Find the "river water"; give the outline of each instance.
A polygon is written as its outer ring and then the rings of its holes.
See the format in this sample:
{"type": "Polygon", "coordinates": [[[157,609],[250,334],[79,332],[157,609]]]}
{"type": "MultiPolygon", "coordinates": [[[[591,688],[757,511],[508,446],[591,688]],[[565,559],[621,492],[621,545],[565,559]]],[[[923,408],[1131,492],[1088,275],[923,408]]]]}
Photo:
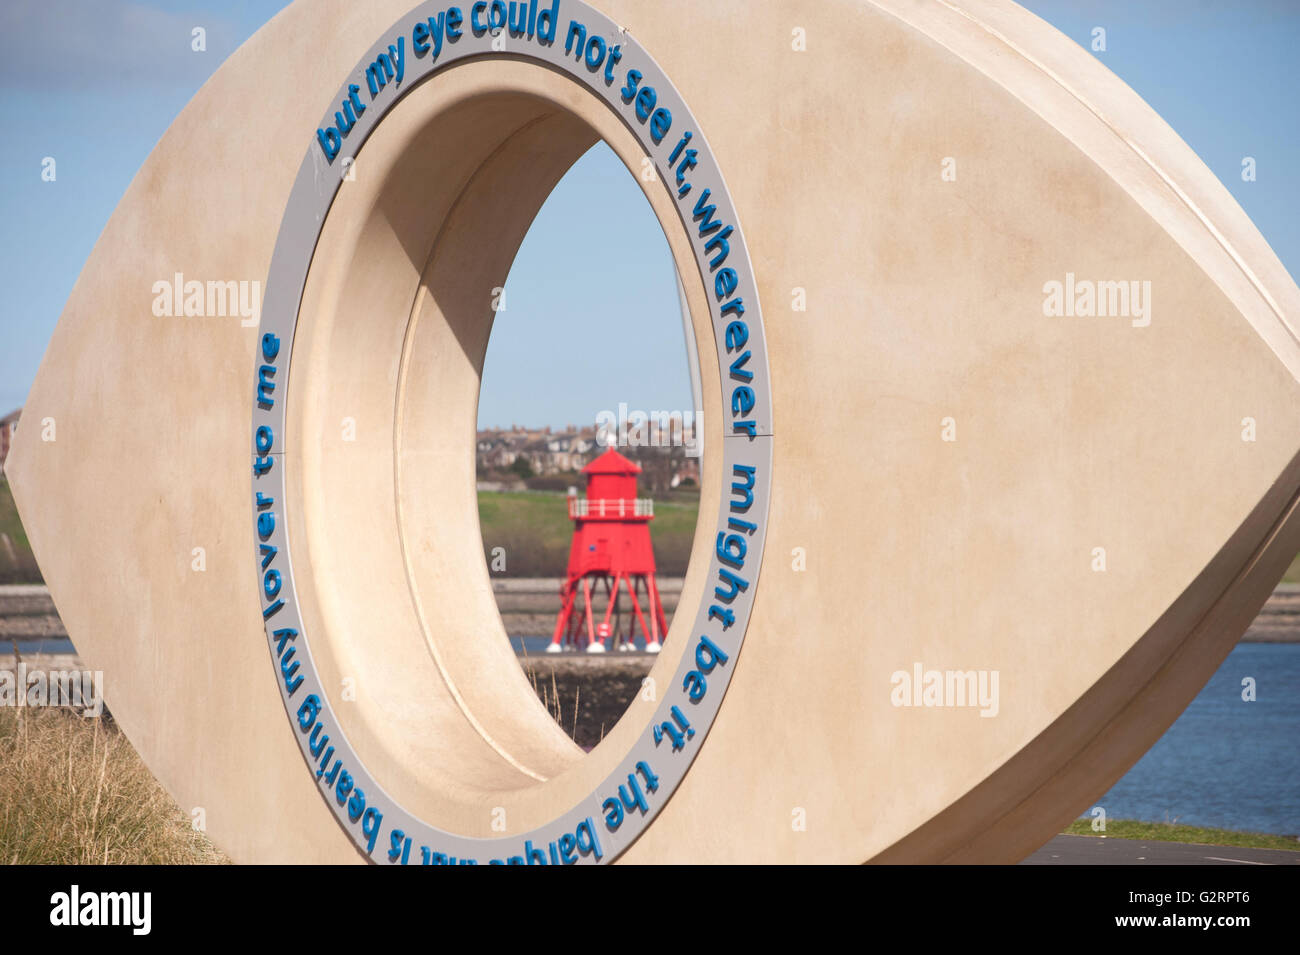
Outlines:
{"type": "Polygon", "coordinates": [[[1187,709],[1149,752],[1098,802],[1110,819],[1135,819],[1154,822],[1173,821],[1194,825],[1300,836],[1300,643],[1239,643],[1187,709]],[[1255,701],[1243,701],[1244,679],[1255,680],[1255,701]]]}

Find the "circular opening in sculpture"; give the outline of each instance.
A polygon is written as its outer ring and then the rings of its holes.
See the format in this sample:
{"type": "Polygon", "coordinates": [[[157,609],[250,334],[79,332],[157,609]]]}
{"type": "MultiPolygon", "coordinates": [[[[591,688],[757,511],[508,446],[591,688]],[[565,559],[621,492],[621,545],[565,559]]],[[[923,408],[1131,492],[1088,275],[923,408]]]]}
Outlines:
{"type": "Polygon", "coordinates": [[[493,290],[491,334],[482,376],[476,444],[479,512],[485,558],[505,630],[534,691],[561,727],[586,751],[596,746],[638,693],[665,641],[679,598],[698,520],[700,465],[699,365],[693,329],[665,235],[636,179],[602,140],[564,174],[530,226],[503,286],[493,290]],[[585,211],[602,209],[602,224],[593,230],[585,211]]]}
{"type": "MultiPolygon", "coordinates": [[[[388,794],[419,817],[450,832],[490,839],[504,813],[510,833],[541,825],[585,798],[622,760],[656,711],[656,686],[667,686],[688,642],[675,625],[624,717],[587,756],[552,719],[518,664],[496,608],[478,520],[475,461],[476,416],[493,304],[527,229],[565,171],[602,138],[628,169],[640,169],[643,153],[635,137],[602,101],[555,70],[524,61],[498,60],[451,66],[395,104],[354,161],[321,229],[300,305],[286,424],[287,515],[301,615],[324,691],[349,742],[388,794]]],[[[662,182],[642,184],[682,278],[688,314],[708,316],[708,303],[687,235],[662,182]]],[[[707,318],[693,329],[701,367],[702,442],[722,416],[715,347],[707,318]]],[[[696,527],[680,599],[685,607],[701,604],[708,561],[707,529],[696,527]]],[[[703,457],[700,500],[717,500],[722,488],[720,466],[703,457]]],[[[594,241],[617,241],[617,227],[589,208],[594,241]]]]}

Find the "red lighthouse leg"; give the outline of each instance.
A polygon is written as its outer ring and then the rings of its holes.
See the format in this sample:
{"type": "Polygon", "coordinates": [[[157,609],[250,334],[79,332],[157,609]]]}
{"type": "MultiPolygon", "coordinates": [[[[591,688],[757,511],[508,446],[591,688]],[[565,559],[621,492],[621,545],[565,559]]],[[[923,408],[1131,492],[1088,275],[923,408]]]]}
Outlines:
{"type": "Polygon", "coordinates": [[[589,652],[600,652],[604,650],[603,642],[599,642],[595,635],[591,602],[590,580],[585,576],[582,580],[585,604],[585,617],[589,641],[587,648],[589,652]]]}
{"type": "Polygon", "coordinates": [[[635,582],[633,581],[629,587],[629,591],[632,601],[636,619],[640,621],[644,633],[649,641],[652,630],[648,627],[639,602],[637,596],[635,582]]]}
{"type": "MultiPolygon", "coordinates": [[[[619,590],[621,582],[621,576],[615,576],[612,588],[608,590],[609,601],[603,621],[603,626],[608,627],[617,602],[619,590]]],[[[617,640],[617,634],[610,630],[610,634],[617,640]]]]}
{"type": "Polygon", "coordinates": [[[655,644],[660,643],[660,633],[665,637],[668,629],[660,595],[657,586],[657,582],[654,576],[649,576],[648,583],[651,605],[650,609],[652,621],[657,620],[657,626],[654,640],[655,644]]]}
{"type": "Polygon", "coordinates": [[[573,604],[577,589],[567,581],[563,591],[563,603],[554,631],[552,641],[547,650],[548,653],[560,652],[563,640],[569,627],[573,604]]]}

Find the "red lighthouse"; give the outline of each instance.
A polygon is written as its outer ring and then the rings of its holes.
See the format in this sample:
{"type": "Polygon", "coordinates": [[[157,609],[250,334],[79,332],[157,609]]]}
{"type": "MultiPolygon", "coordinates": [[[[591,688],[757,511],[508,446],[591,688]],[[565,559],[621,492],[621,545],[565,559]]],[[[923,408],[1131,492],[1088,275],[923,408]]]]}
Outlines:
{"type": "Polygon", "coordinates": [[[647,652],[658,652],[667,627],[655,577],[655,565],[648,522],[653,519],[653,500],[637,498],[637,476],[641,467],[611,448],[582,469],[587,478],[586,499],[569,496],[569,515],[575,526],[561,608],[548,652],[559,652],[565,642],[578,646],[580,630],[585,629],[587,652],[605,652],[605,638],[612,636],[618,642],[618,618],[615,613],[621,588],[626,587],[633,609],[624,646],[631,648],[639,621],[647,652]],[[592,590],[603,584],[608,600],[602,623],[597,627],[593,622],[592,590]]]}

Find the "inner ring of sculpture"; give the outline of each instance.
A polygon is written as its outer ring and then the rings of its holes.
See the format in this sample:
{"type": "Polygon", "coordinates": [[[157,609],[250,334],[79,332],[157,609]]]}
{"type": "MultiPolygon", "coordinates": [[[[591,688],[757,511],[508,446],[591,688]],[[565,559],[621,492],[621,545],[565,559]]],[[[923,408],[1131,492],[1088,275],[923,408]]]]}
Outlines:
{"type": "MultiPolygon", "coordinates": [[[[292,196],[267,287],[258,370],[260,400],[254,415],[254,507],[264,611],[277,680],[301,748],[335,816],[367,856],[378,861],[390,850],[479,859],[492,852],[481,840],[501,839],[500,855],[517,858],[526,840],[609,860],[649,822],[690,765],[688,753],[664,762],[675,732],[704,735],[722,697],[754,593],[740,591],[723,649],[705,636],[714,589],[715,527],[700,520],[680,605],[700,612],[679,614],[646,686],[665,690],[640,694],[602,743],[585,757],[544,710],[515,660],[493,600],[477,525],[473,441],[480,377],[493,313],[490,305],[537,210],[572,163],[602,137],[633,171],[641,171],[648,148],[614,110],[559,69],[523,59],[455,62],[406,94],[379,117],[354,162],[339,163],[340,185],[312,248],[296,230],[292,196]],[[296,311],[279,283],[294,244],[312,256],[296,311]],[[611,834],[605,817],[621,783],[644,790],[611,834]],[[706,685],[711,696],[697,701],[681,688],[706,685]],[[690,716],[672,707],[691,699],[690,716]]],[[[757,567],[766,492],[727,488],[722,474],[750,474],[770,456],[768,435],[723,440],[724,404],[713,323],[698,319],[722,308],[699,282],[702,252],[717,229],[702,229],[694,242],[659,175],[639,178],[663,227],[684,283],[701,355],[706,454],[701,500],[717,499],[724,529],[732,495],[745,502],[743,529],[717,555],[734,564],[737,549],[757,567]]],[[[754,351],[763,339],[754,297],[742,313],[752,342],[740,342],[736,324],[724,351],[754,351]]],[[[734,217],[722,235],[737,277],[749,271],[734,217]]],[[[617,228],[593,212],[592,241],[617,241],[617,228]]],[[[697,129],[692,136],[698,170],[708,170],[707,147],[697,129]]],[[[320,158],[310,153],[313,191],[320,197],[320,158]]],[[[709,186],[725,216],[728,206],[720,178],[709,186]]]]}

